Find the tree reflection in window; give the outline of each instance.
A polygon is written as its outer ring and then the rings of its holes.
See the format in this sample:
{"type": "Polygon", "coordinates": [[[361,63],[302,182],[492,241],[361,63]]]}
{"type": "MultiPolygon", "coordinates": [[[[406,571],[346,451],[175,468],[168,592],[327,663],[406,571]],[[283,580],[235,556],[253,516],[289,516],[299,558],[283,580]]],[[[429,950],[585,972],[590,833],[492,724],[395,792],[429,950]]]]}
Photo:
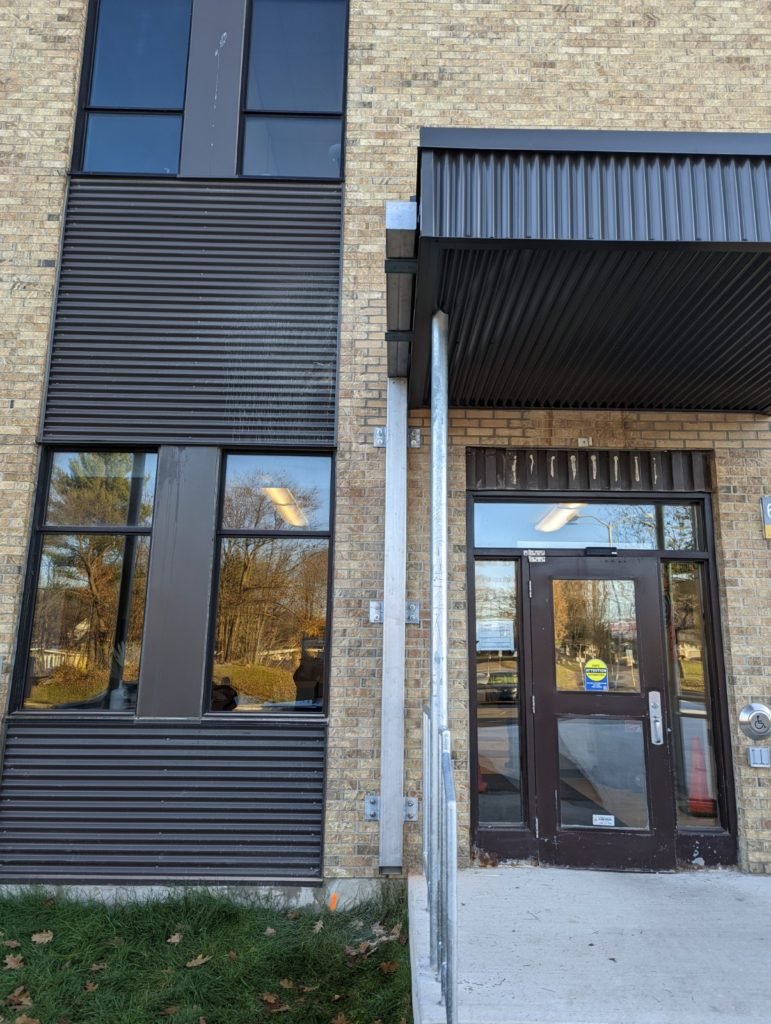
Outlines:
{"type": "Polygon", "coordinates": [[[319,709],[323,703],[326,655],[330,460],[321,458],[230,456],[227,461],[223,506],[211,710],[246,710],[319,709]]]}
{"type": "Polygon", "coordinates": [[[25,708],[51,708],[129,710],[135,706],[140,660],[156,464],[155,454],[115,452],[56,453],[52,458],[27,670],[25,708]]]}

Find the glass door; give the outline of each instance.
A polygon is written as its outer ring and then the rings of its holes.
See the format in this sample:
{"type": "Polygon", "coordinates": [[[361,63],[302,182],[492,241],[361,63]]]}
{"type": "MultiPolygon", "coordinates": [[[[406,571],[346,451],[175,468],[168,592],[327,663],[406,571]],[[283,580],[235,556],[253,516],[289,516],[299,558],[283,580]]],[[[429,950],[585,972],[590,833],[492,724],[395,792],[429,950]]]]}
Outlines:
{"type": "Polygon", "coordinates": [[[537,833],[540,860],[551,863],[599,867],[656,870],[675,868],[676,860],[671,725],[668,719],[666,692],[667,685],[657,562],[647,558],[551,555],[541,564],[531,564],[532,696],[537,833]]]}

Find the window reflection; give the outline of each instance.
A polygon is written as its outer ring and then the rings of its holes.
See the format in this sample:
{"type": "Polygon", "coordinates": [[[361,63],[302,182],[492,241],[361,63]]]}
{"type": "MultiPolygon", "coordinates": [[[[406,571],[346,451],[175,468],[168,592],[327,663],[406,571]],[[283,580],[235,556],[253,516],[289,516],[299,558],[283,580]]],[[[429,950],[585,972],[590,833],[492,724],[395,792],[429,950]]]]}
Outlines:
{"type": "Polygon", "coordinates": [[[247,710],[318,709],[322,704],[325,680],[325,655],[328,541],[287,538],[243,537],[222,539],[220,566],[211,710],[247,710]]]}
{"type": "Polygon", "coordinates": [[[227,459],[222,528],[229,530],[329,530],[329,519],[331,476],[331,461],[327,458],[266,456],[262,455],[229,455],[227,459]]]}
{"type": "Polygon", "coordinates": [[[701,565],[691,562],[668,562],[662,566],[668,669],[671,700],[675,715],[675,769],[678,825],[691,827],[719,826],[714,742],[711,721],[710,678],[706,650],[702,596],[701,565]]]}
{"type": "Polygon", "coordinates": [[[61,452],[53,454],[51,475],[46,513],[46,524],[53,526],[125,525],[142,526],[151,524],[156,475],[157,455],[150,453],[100,452],[61,452]]]}
{"type": "Polygon", "coordinates": [[[516,636],[517,610],[516,563],[509,561],[477,561],[475,565],[477,745],[477,786],[480,824],[514,823],[523,821],[522,788],[521,783],[519,666],[516,636]]]}

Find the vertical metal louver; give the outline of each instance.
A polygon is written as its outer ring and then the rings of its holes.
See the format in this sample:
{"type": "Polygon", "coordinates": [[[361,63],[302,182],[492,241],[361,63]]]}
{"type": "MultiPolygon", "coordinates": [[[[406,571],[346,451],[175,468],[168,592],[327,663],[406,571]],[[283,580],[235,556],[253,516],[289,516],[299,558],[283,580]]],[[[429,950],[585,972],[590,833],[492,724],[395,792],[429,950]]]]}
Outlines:
{"type": "Polygon", "coordinates": [[[0,799],[0,879],[8,881],[195,881],[220,882],[315,879],[321,874],[325,725],[322,720],[207,720],[195,723],[66,718],[42,715],[36,719],[10,718],[0,799]]]}
{"type": "Polygon", "coordinates": [[[43,435],[46,442],[77,441],[295,445],[333,444],[342,210],[340,185],[242,181],[200,182],[186,180],[74,179],[69,192],[43,435]]]}

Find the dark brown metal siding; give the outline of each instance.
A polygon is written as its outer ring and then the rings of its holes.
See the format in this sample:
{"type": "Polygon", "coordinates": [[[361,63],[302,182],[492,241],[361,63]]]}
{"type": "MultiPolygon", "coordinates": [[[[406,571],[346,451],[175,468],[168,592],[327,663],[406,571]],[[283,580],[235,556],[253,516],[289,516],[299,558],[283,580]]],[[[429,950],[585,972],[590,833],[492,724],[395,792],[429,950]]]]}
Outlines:
{"type": "Polygon", "coordinates": [[[168,181],[128,179],[73,179],[67,208],[51,364],[43,430],[47,442],[203,442],[215,444],[326,445],[333,444],[341,234],[341,187],[337,184],[168,181]]]}
{"type": "Polygon", "coordinates": [[[663,154],[444,151],[423,151],[422,162],[421,235],[448,238],[687,242],[714,243],[768,243],[771,239],[771,156],[683,156],[663,154]]]}
{"type": "Polygon", "coordinates": [[[472,490],[532,490],[620,492],[707,492],[711,489],[710,456],[707,452],[689,451],[574,450],[511,448],[469,448],[467,452],[467,487],[472,490]]]}
{"type": "Polygon", "coordinates": [[[157,882],[178,880],[215,882],[314,879],[320,876],[322,860],[322,809],[325,727],[321,721],[209,720],[197,724],[69,719],[48,715],[33,719],[10,718],[0,800],[0,878],[6,881],[118,881],[157,882]]]}

